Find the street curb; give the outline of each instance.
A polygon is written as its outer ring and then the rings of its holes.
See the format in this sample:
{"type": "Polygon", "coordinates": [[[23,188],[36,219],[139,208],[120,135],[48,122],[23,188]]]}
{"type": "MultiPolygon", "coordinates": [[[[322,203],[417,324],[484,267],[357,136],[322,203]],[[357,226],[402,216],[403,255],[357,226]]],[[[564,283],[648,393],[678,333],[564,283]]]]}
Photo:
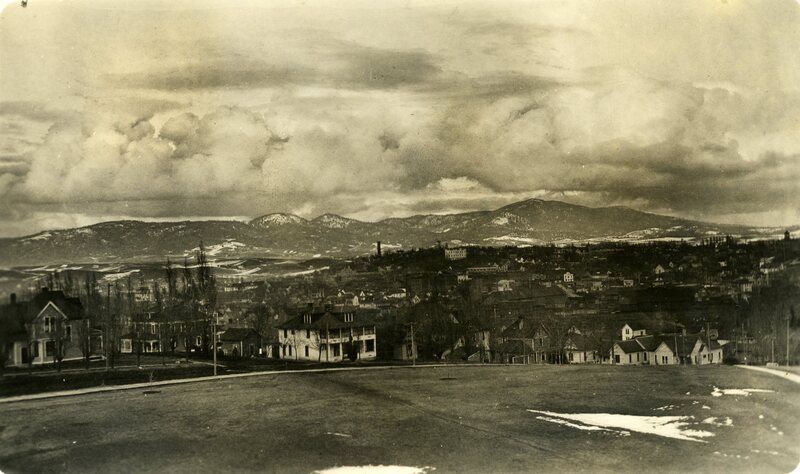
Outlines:
{"type": "Polygon", "coordinates": [[[786,371],[779,370],[762,367],[742,365],[737,365],[737,367],[766,373],[781,377],[785,379],[796,383],[800,383],[800,375],[796,374],[786,371]]]}
{"type": "Polygon", "coordinates": [[[308,369],[264,371],[199,377],[120,385],[113,385],[61,391],[49,392],[0,398],[0,404],[55,398],[69,397],[90,394],[112,392],[154,387],[240,378],[284,374],[298,374],[351,371],[373,370],[410,369],[437,368],[481,367],[499,367],[508,366],[514,364],[431,364],[414,366],[400,365],[354,367],[343,367],[308,369]]]}

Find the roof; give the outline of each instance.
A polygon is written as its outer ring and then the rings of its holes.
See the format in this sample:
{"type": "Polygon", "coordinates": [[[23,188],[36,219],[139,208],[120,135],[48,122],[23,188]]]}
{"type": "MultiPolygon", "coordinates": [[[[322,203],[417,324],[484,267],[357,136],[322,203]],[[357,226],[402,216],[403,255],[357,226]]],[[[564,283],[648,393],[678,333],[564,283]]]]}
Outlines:
{"type": "Polygon", "coordinates": [[[644,352],[645,350],[642,345],[639,344],[636,339],[632,339],[634,340],[618,341],[614,343],[619,347],[622,352],[627,354],[630,353],[640,352],[644,352]]]}
{"type": "Polygon", "coordinates": [[[369,326],[375,325],[375,318],[378,312],[348,307],[332,308],[323,312],[319,312],[314,309],[305,312],[277,326],[280,329],[306,329],[325,330],[356,327],[369,326]],[[345,321],[345,315],[352,315],[352,321],[345,321]]]}
{"type": "Polygon", "coordinates": [[[227,342],[236,342],[245,340],[251,338],[258,338],[259,336],[257,332],[252,328],[229,328],[223,333],[218,337],[221,342],[229,341],[227,342]]]}
{"type": "Polygon", "coordinates": [[[597,342],[595,339],[585,335],[577,334],[572,333],[568,335],[565,341],[565,349],[572,350],[580,351],[584,351],[593,350],[597,348],[597,342]]]}
{"type": "Polygon", "coordinates": [[[515,354],[520,355],[531,354],[534,352],[530,341],[522,340],[509,340],[493,346],[493,352],[508,354],[515,354]]]}
{"type": "Polygon", "coordinates": [[[53,290],[43,289],[30,301],[16,301],[0,306],[0,325],[13,336],[26,334],[25,325],[29,323],[51,302],[71,320],[83,319],[83,307],[79,298],[67,297],[61,290],[53,290]]]}

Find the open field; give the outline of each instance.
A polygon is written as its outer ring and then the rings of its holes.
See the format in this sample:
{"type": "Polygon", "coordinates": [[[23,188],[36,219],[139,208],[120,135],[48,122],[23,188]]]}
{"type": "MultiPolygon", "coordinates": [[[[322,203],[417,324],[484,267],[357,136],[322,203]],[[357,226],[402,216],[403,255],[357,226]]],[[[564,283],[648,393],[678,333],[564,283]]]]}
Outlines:
{"type": "Polygon", "coordinates": [[[289,373],[25,402],[0,404],[0,470],[7,472],[235,472],[239,471],[308,472],[338,466],[391,465],[436,467],[436,472],[630,472],[653,468],[663,472],[790,472],[800,459],[800,386],[778,377],[732,367],[507,366],[463,367],[403,368],[307,374],[289,373]],[[599,427],[579,418],[588,413],[605,413],[653,417],[686,416],[676,437],[642,433],[634,427],[599,427]],[[758,389],[771,391],[727,395],[723,389],[758,389]]]}

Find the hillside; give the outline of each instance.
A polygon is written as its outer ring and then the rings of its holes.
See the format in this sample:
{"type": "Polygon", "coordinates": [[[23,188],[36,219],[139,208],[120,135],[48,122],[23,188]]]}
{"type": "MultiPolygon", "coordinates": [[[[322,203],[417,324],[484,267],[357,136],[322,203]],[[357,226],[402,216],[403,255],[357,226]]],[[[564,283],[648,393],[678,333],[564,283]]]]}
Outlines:
{"type": "Polygon", "coordinates": [[[531,199],[511,204],[496,210],[444,215],[420,215],[403,218],[391,218],[376,222],[364,222],[328,213],[310,220],[287,213],[274,213],[259,217],[247,223],[234,221],[145,222],[137,221],[106,222],[76,229],[46,231],[27,237],[0,239],[0,265],[46,264],[74,262],[159,260],[168,257],[178,260],[191,253],[202,239],[214,257],[285,256],[324,256],[342,257],[367,254],[374,251],[375,241],[382,241],[386,249],[433,246],[437,241],[481,245],[561,243],[591,240],[613,240],[636,241],[666,239],[695,239],[718,234],[755,237],[780,234],[782,229],[764,229],[712,224],[647,213],[623,207],[592,208],[555,201],[531,199]]]}

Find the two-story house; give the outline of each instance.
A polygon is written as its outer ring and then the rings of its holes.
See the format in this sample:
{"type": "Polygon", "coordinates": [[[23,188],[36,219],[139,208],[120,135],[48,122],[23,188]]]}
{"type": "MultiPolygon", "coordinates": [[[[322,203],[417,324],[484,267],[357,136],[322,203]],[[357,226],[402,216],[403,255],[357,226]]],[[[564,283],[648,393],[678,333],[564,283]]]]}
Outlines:
{"type": "Polygon", "coordinates": [[[377,357],[375,317],[377,312],[348,306],[337,306],[329,305],[320,307],[309,304],[298,316],[278,326],[278,344],[281,358],[288,359],[327,362],[337,362],[347,360],[373,360],[377,357]]]}
{"type": "Polygon", "coordinates": [[[37,365],[54,362],[58,360],[80,359],[86,351],[91,351],[96,345],[92,339],[94,332],[89,326],[89,321],[85,316],[80,299],[68,297],[61,291],[56,291],[43,288],[31,301],[19,302],[12,293],[9,303],[0,308],[0,323],[6,326],[7,332],[6,354],[2,354],[6,359],[7,365],[20,367],[29,364],[37,365]]]}

